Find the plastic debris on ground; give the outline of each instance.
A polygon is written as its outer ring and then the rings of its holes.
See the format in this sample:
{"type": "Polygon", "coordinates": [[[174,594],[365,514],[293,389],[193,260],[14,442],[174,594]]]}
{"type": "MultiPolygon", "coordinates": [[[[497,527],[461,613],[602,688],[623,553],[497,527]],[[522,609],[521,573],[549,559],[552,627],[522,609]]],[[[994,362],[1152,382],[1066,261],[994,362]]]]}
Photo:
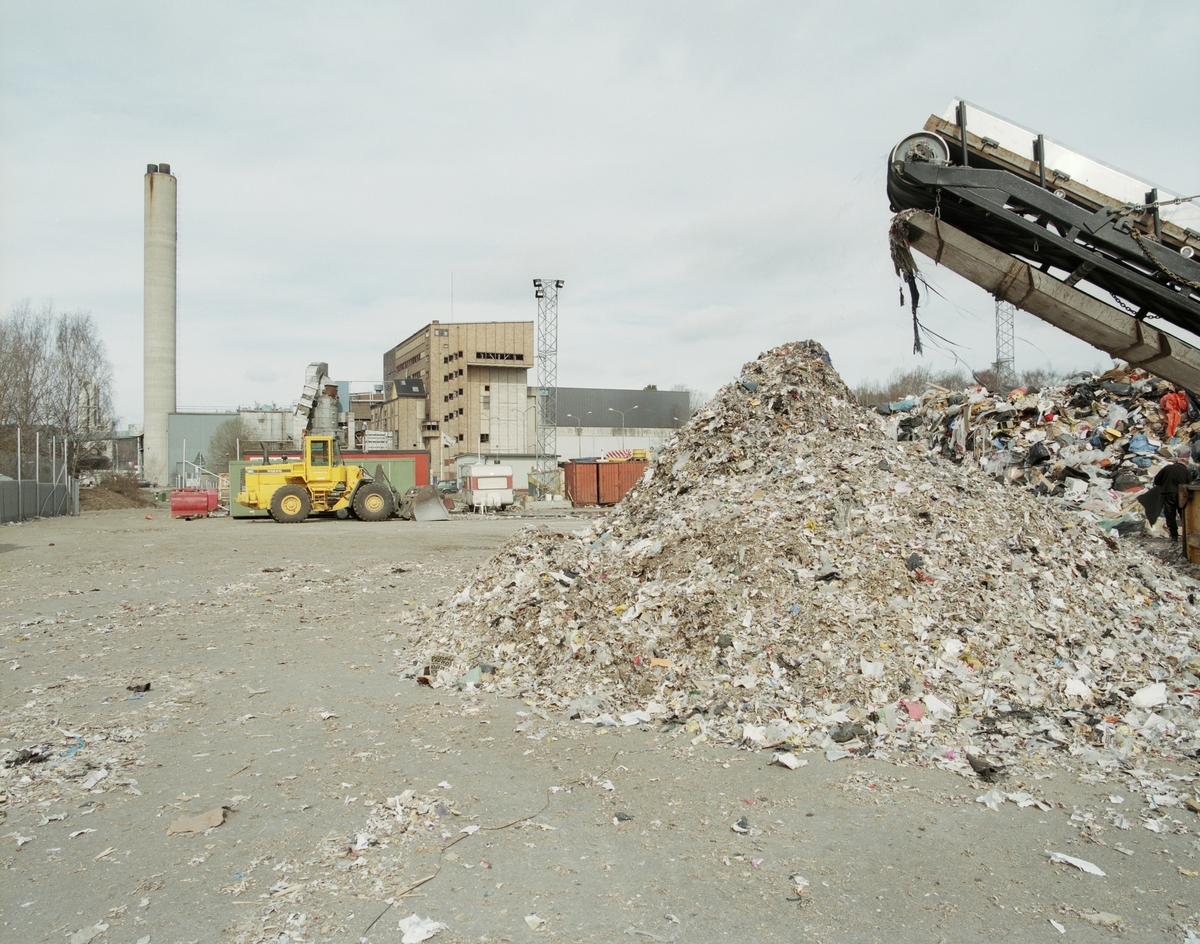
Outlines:
{"type": "Polygon", "coordinates": [[[448,930],[448,926],[442,922],[438,922],[428,918],[423,919],[414,913],[399,921],[399,929],[402,933],[401,944],[418,944],[436,935],[439,931],[448,930]]]}
{"type": "Polygon", "coordinates": [[[472,667],[486,665],[492,678],[469,676],[473,688],[512,696],[598,726],[649,722],[692,743],[721,742],[779,752],[823,751],[830,761],[868,755],[982,777],[980,767],[1005,776],[1062,764],[1100,776],[1145,755],[1182,756],[1200,749],[1200,647],[1194,594],[1200,583],[1130,542],[1117,539],[1029,490],[1006,488],[973,464],[947,461],[923,441],[892,439],[888,419],[858,405],[815,341],[777,347],[754,360],[664,447],[620,506],[578,531],[528,530],[517,535],[438,607],[402,617],[410,628],[400,673],[438,687],[454,688],[472,667]]]}

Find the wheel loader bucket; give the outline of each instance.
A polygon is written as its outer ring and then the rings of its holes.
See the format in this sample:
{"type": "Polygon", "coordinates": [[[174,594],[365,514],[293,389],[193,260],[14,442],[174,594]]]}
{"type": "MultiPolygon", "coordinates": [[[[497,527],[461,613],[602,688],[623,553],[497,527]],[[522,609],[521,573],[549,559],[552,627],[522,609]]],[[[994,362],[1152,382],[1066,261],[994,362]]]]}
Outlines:
{"type": "Polygon", "coordinates": [[[410,520],[421,521],[442,521],[449,520],[449,515],[435,486],[426,486],[410,488],[402,498],[400,508],[400,517],[410,520]]]}

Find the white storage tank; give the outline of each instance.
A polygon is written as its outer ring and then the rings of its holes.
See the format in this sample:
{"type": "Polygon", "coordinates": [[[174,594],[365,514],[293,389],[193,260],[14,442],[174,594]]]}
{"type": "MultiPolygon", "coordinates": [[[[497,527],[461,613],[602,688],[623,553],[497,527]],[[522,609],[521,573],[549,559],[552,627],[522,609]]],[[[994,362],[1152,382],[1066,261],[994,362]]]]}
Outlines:
{"type": "Polygon", "coordinates": [[[504,508],[510,506],[514,502],[513,489],[513,470],[509,464],[471,464],[463,468],[462,491],[464,500],[470,509],[504,508]]]}

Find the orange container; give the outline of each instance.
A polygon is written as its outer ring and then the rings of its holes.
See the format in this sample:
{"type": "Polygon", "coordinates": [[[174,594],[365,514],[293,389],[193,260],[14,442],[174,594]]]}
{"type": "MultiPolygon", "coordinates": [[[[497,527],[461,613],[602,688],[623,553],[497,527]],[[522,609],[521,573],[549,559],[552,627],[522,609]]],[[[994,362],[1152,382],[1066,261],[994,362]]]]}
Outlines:
{"type": "Polygon", "coordinates": [[[598,463],[592,462],[572,462],[564,464],[564,479],[566,496],[575,505],[589,505],[598,503],[598,463]]]}
{"type": "Polygon", "coordinates": [[[621,464],[608,462],[597,463],[598,481],[598,502],[603,505],[615,504],[620,501],[623,494],[620,488],[620,470],[621,464]]]}
{"type": "Polygon", "coordinates": [[[596,464],[598,475],[598,501],[600,505],[615,504],[622,500],[641,477],[647,463],[643,461],[626,461],[624,462],[604,462],[596,464]]]}
{"type": "Polygon", "coordinates": [[[619,486],[621,499],[639,482],[647,463],[643,461],[629,461],[619,465],[619,486]]]}

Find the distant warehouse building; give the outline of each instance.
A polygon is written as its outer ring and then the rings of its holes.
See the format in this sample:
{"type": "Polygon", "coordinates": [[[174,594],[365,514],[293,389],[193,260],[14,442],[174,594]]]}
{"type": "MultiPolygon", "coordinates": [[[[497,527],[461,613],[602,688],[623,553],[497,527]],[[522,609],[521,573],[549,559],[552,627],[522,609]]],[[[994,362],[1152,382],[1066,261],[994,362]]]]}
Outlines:
{"type": "MultiPolygon", "coordinates": [[[[558,387],[557,392],[557,445],[560,461],[586,457],[602,457],[611,451],[625,449],[659,450],[690,417],[690,395],[685,391],[675,391],[558,387]]],[[[531,388],[531,395],[536,393],[536,388],[531,388]]]]}

